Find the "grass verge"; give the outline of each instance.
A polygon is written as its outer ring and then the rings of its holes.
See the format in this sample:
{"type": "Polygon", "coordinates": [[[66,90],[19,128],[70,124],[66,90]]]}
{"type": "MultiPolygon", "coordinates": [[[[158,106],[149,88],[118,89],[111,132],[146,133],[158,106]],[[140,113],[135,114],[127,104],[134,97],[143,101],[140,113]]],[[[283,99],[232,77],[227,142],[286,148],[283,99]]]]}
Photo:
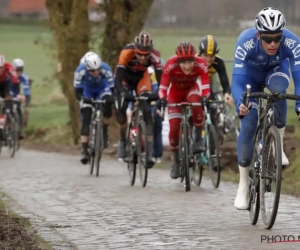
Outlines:
{"type": "Polygon", "coordinates": [[[50,243],[46,242],[43,238],[40,237],[31,225],[28,219],[20,216],[13,212],[9,207],[6,201],[10,199],[8,196],[0,192],[0,249],[7,250],[49,250],[53,249],[50,243]]]}

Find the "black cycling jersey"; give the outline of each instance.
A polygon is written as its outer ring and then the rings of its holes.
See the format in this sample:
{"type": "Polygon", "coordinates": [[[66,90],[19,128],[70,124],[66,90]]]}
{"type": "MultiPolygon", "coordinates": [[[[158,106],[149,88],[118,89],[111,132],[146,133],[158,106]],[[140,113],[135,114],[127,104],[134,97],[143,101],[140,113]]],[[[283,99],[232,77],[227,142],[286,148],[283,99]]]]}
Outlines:
{"type": "Polygon", "coordinates": [[[226,93],[231,94],[231,90],[228,77],[226,70],[225,64],[224,60],[217,56],[216,56],[214,61],[209,68],[209,74],[210,82],[212,81],[212,77],[213,77],[215,73],[218,73],[220,81],[223,91],[224,95],[226,93]]]}

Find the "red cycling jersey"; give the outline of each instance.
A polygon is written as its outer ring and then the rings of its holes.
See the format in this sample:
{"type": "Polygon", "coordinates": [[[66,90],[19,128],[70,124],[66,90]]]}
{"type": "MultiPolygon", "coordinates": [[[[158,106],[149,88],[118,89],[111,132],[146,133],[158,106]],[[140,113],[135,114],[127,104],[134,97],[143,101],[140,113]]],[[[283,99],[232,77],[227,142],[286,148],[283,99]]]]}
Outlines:
{"type": "Polygon", "coordinates": [[[19,82],[17,74],[14,67],[9,63],[5,63],[4,66],[4,70],[0,76],[0,84],[6,82],[10,79],[11,79],[12,83],[17,84],[19,82]]]}
{"type": "Polygon", "coordinates": [[[177,56],[172,56],[166,63],[163,69],[163,73],[159,89],[159,98],[167,98],[167,93],[171,83],[172,83],[172,88],[178,89],[179,91],[188,89],[197,82],[197,81],[200,76],[201,82],[202,96],[208,96],[210,93],[210,89],[208,72],[208,68],[205,60],[199,57],[195,56],[195,63],[192,72],[188,75],[184,74],[179,65],[177,56]]]}

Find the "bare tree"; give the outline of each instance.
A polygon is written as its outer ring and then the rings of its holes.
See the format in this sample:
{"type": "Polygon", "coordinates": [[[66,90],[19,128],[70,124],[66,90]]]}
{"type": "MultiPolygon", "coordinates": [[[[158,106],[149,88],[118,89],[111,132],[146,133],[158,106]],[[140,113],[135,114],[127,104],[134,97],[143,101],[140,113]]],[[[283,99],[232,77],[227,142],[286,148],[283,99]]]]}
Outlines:
{"type": "Polygon", "coordinates": [[[74,72],[79,62],[81,57],[88,49],[90,34],[88,15],[88,0],[46,0],[46,4],[49,14],[49,23],[54,35],[54,39],[56,50],[56,56],[61,66],[61,70],[58,75],[59,81],[61,84],[62,90],[68,102],[69,112],[73,135],[73,140],[75,144],[78,144],[79,134],[79,108],[74,93],[73,80],[74,72]]]}

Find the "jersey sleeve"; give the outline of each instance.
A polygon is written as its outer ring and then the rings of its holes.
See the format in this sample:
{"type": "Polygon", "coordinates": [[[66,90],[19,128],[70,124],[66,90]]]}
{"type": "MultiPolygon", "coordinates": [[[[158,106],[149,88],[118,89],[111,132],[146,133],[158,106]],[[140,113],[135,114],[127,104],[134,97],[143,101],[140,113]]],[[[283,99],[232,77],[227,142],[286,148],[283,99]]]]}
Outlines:
{"type": "Polygon", "coordinates": [[[77,88],[83,88],[84,86],[84,78],[86,71],[85,69],[79,66],[76,70],[74,74],[74,86],[75,90],[77,88]]]}
{"type": "Polygon", "coordinates": [[[28,74],[27,76],[24,72],[19,79],[23,84],[24,95],[29,96],[30,96],[31,92],[30,94],[30,86],[29,79],[28,74]]]}
{"type": "MultiPolygon", "coordinates": [[[[300,39],[292,32],[288,30],[284,30],[284,33],[285,37],[283,43],[283,47],[287,54],[289,59],[290,68],[292,73],[292,77],[294,82],[295,89],[294,90],[295,95],[300,95],[300,39]]],[[[296,111],[295,109],[296,113],[300,107],[300,101],[296,101],[296,111]]]]}
{"type": "Polygon", "coordinates": [[[197,63],[199,67],[199,73],[201,81],[202,91],[202,96],[208,97],[210,94],[210,85],[209,81],[208,68],[205,60],[198,58],[198,62],[197,63]]]}
{"type": "Polygon", "coordinates": [[[233,98],[236,104],[237,109],[238,108],[240,100],[241,99],[247,83],[246,83],[245,79],[246,75],[246,67],[245,63],[247,59],[248,55],[247,49],[243,48],[243,46],[244,40],[242,35],[240,35],[235,45],[234,56],[233,69],[231,90],[233,98]]]}
{"type": "Polygon", "coordinates": [[[225,64],[223,60],[219,58],[218,67],[216,68],[218,73],[221,85],[223,90],[223,94],[227,93],[230,94],[231,94],[230,86],[228,77],[225,64]]]}
{"type": "Polygon", "coordinates": [[[101,68],[101,74],[105,77],[107,84],[107,85],[109,88],[113,88],[114,86],[114,80],[112,71],[109,65],[105,63],[102,63],[101,68]]]}
{"type": "Polygon", "coordinates": [[[172,64],[171,60],[168,60],[165,65],[162,71],[162,75],[161,80],[158,91],[158,94],[160,99],[165,98],[167,98],[167,92],[169,88],[169,86],[171,82],[170,71],[172,70],[168,67],[172,64]]]}

